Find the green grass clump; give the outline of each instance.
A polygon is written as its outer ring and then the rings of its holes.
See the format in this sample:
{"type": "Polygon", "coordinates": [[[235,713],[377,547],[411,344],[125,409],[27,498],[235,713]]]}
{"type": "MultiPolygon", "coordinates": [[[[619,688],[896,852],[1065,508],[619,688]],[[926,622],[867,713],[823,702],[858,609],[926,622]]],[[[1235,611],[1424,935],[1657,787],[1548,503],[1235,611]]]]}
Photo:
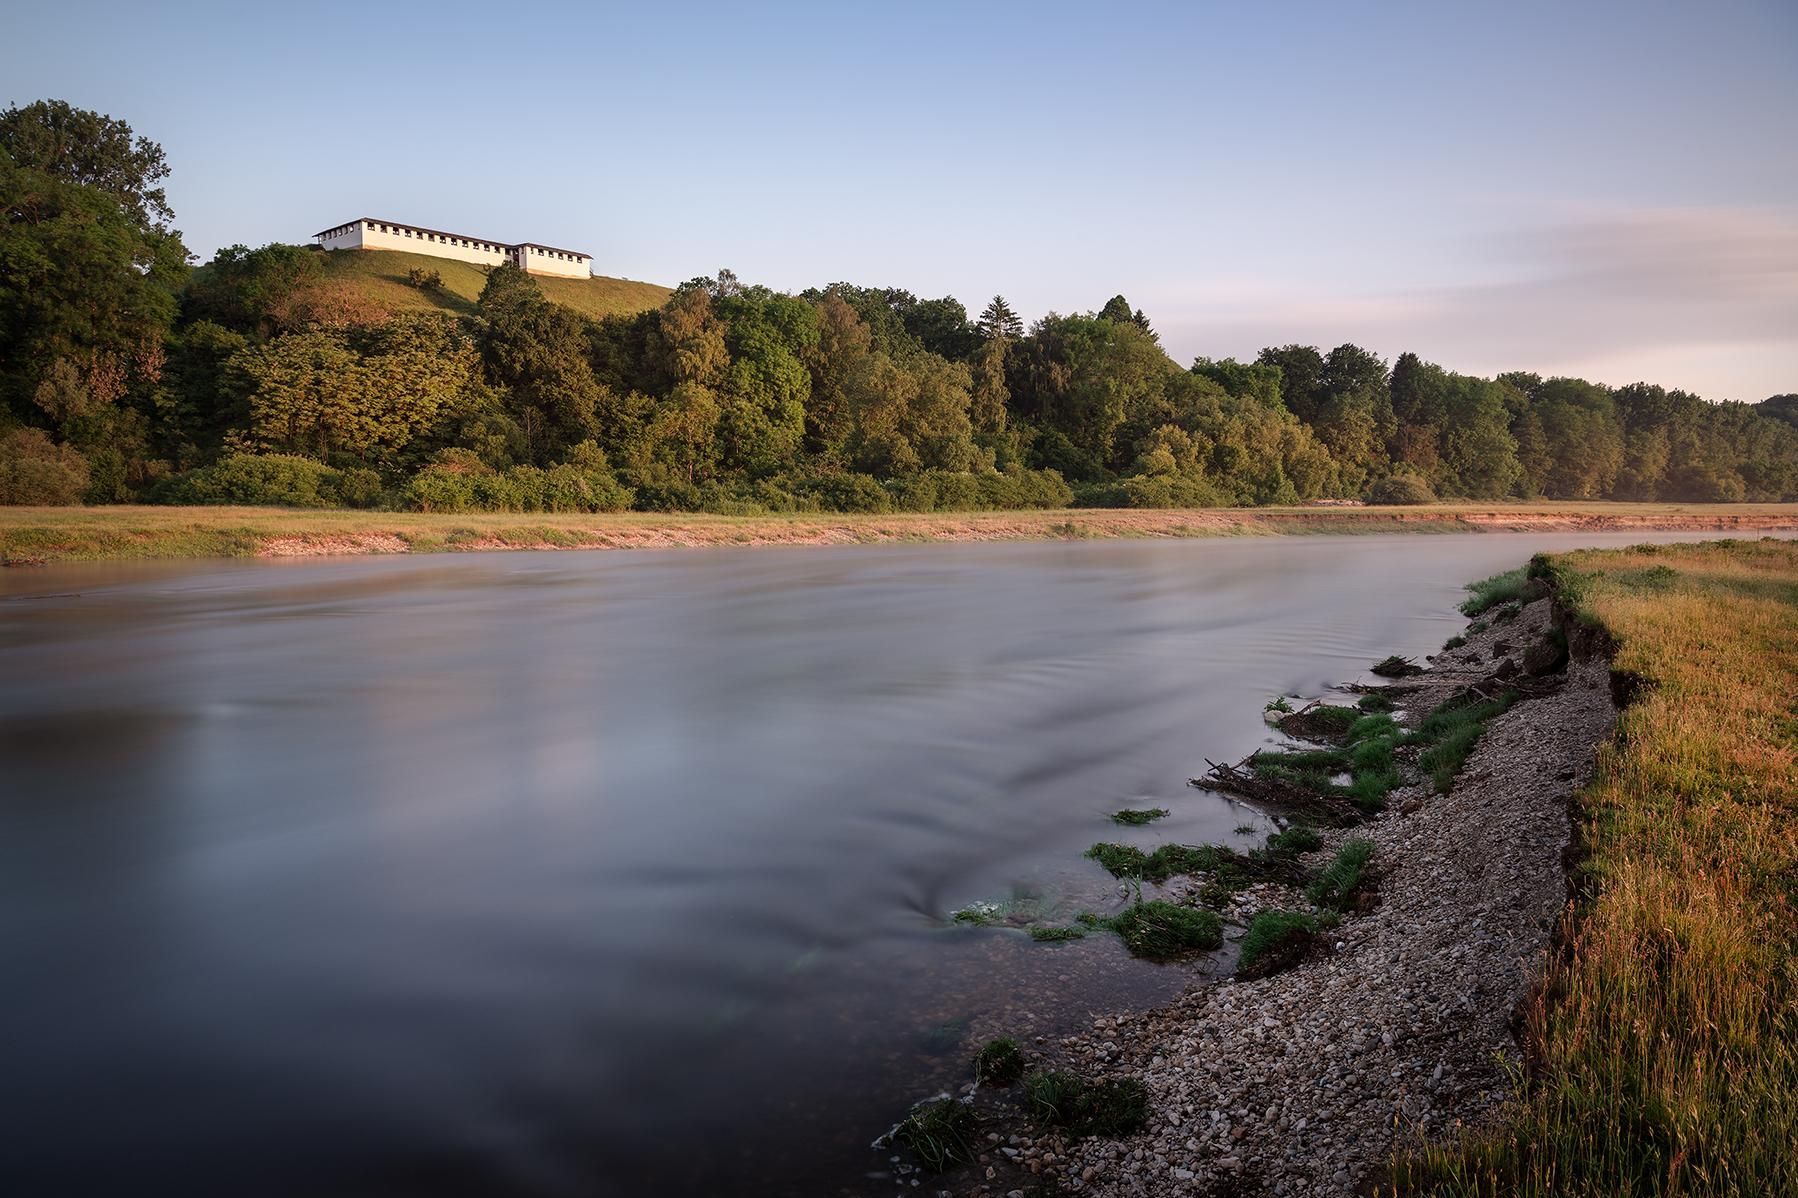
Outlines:
{"type": "Polygon", "coordinates": [[[1443,645],[1443,651],[1449,651],[1463,647],[1466,643],[1465,637],[1458,635],[1450,637],[1443,645]]]}
{"type": "Polygon", "coordinates": [[[914,1153],[924,1166],[934,1172],[941,1172],[953,1165],[975,1160],[979,1118],[970,1105],[952,1098],[941,1098],[919,1105],[898,1125],[893,1134],[894,1142],[914,1153]]]}
{"type": "Polygon", "coordinates": [[[1161,883],[1172,877],[1210,871],[1229,859],[1231,851],[1210,845],[1193,846],[1177,844],[1165,844],[1148,853],[1135,846],[1109,842],[1093,844],[1084,855],[1098,862],[1115,877],[1161,883]]]}
{"type": "Polygon", "coordinates": [[[1507,710],[1514,700],[1514,695],[1506,695],[1496,699],[1458,706],[1452,699],[1437,707],[1423,722],[1411,738],[1411,742],[1425,746],[1418,760],[1419,766],[1431,776],[1438,791],[1445,794],[1483,732],[1486,722],[1507,710]]]}
{"type": "Polygon", "coordinates": [[[1470,596],[1460,604],[1460,612],[1469,617],[1476,617],[1501,604],[1518,600],[1527,581],[1528,567],[1519,567],[1495,575],[1482,581],[1469,584],[1465,588],[1470,596]]]}
{"type": "Polygon", "coordinates": [[[1317,919],[1305,913],[1271,910],[1258,913],[1251,922],[1241,944],[1239,969],[1254,976],[1263,976],[1296,963],[1304,955],[1319,927],[1317,919]]]}
{"type": "Polygon", "coordinates": [[[1265,851],[1274,856],[1288,857],[1315,850],[1322,845],[1322,837],[1314,828],[1304,825],[1296,825],[1290,828],[1270,834],[1265,840],[1265,851]]]}
{"type": "Polygon", "coordinates": [[[1128,950],[1134,955],[1153,960],[1165,960],[1196,951],[1212,951],[1222,946],[1222,919],[1214,912],[1206,909],[1182,906],[1161,900],[1153,900],[1132,905],[1116,915],[1102,921],[1103,925],[1118,933],[1128,950]]]}
{"type": "Polygon", "coordinates": [[[1148,1110],[1148,1092],[1141,1080],[1130,1078],[1091,1082],[1065,1071],[1044,1071],[1030,1076],[1025,1083],[1025,1093],[1033,1116],[1039,1124],[1064,1128],[1073,1135],[1115,1137],[1135,1133],[1146,1121],[1148,1110]]]}
{"type": "Polygon", "coordinates": [[[1169,815],[1171,811],[1157,807],[1145,810],[1122,809],[1112,814],[1110,818],[1115,823],[1128,826],[1141,826],[1169,815]]]}
{"type": "Polygon", "coordinates": [[[1363,695],[1357,703],[1358,709],[1363,712],[1376,714],[1394,711],[1396,705],[1386,695],[1376,692],[1363,695]]]}
{"type": "Polygon", "coordinates": [[[991,1040],[984,1044],[973,1059],[973,1069],[976,1080],[983,1085],[1009,1085],[1022,1077],[1026,1066],[1026,1059],[1019,1045],[1014,1039],[1003,1037],[991,1040]]]}
{"type": "Polygon", "coordinates": [[[1424,669],[1408,658],[1395,655],[1391,655],[1371,667],[1371,672],[1377,675],[1395,678],[1402,678],[1424,673],[1424,669]]]}
{"type": "Polygon", "coordinates": [[[1367,867],[1373,856],[1375,847],[1370,840],[1356,838],[1348,841],[1340,848],[1331,863],[1307,889],[1307,899],[1319,908],[1338,912],[1345,909],[1366,880],[1367,867]]]}
{"type": "Polygon", "coordinates": [[[1079,927],[1051,926],[1037,925],[1029,929],[1032,939],[1039,942],[1062,942],[1082,939],[1086,932],[1079,927]]]}

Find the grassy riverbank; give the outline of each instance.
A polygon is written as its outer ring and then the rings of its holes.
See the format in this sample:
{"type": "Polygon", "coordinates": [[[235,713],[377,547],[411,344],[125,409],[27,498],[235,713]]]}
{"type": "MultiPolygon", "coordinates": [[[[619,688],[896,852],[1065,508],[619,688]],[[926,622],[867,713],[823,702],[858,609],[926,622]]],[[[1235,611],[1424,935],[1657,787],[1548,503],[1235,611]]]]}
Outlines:
{"type": "Polygon", "coordinates": [[[439,514],[229,507],[124,506],[84,508],[0,508],[0,564],[23,565],[68,561],[277,556],[513,549],[580,549],[1209,536],[1415,531],[1718,530],[1746,533],[1798,528],[1798,504],[1703,505],[1539,502],[1501,505],[1447,504],[1400,508],[1282,508],[1174,510],[1105,509],[874,515],[810,514],[733,517],[699,514],[550,515],[497,513],[439,514]]]}
{"type": "Polygon", "coordinates": [[[1763,541],[1573,553],[1550,563],[1581,625],[1607,634],[1618,646],[1612,665],[1635,694],[1581,804],[1579,824],[1588,856],[1576,877],[1583,892],[1563,955],[1553,964],[1527,1025],[1528,1072],[1521,1097],[1493,1130],[1399,1163],[1394,1175],[1399,1193],[1455,1195],[1750,1195],[1798,1192],[1798,846],[1798,544],[1763,541]]]}

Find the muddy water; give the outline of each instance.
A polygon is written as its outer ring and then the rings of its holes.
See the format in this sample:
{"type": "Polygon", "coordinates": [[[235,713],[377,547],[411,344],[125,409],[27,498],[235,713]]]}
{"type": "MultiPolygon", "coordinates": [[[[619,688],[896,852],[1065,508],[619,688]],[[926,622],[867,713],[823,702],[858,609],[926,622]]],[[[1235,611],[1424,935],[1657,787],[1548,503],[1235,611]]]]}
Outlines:
{"type": "Polygon", "coordinates": [[[1546,549],[1604,542],[1591,533],[450,557],[22,570],[0,573],[0,1094],[0,1188],[10,1193],[818,1194],[892,1191],[867,1143],[916,1097],[961,1080],[973,1041],[998,1030],[1051,1035],[1103,1010],[1172,996],[1193,972],[1130,961],[1109,937],[1041,946],[1015,931],[944,928],[943,915],[969,901],[1023,899],[1060,916],[1120,901],[1080,850],[1098,838],[1246,841],[1244,810],[1184,785],[1206,758],[1241,756],[1267,739],[1259,708],[1276,691],[1315,693],[1391,651],[1423,655],[1452,633],[1458,586],[1546,549]],[[1105,814],[1123,804],[1162,805],[1176,814],[1144,830],[1114,829],[1105,814]]]}

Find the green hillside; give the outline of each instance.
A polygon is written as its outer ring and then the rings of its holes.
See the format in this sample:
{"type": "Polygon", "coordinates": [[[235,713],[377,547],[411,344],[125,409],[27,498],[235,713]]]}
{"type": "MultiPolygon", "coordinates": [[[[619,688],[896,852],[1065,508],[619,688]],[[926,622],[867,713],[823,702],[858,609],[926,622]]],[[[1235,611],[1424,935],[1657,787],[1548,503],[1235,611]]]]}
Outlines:
{"type": "MultiPolygon", "coordinates": [[[[440,310],[471,315],[487,277],[477,265],[426,255],[384,250],[341,250],[322,253],[328,280],[351,281],[371,299],[395,311],[440,310]],[[442,289],[429,291],[412,286],[407,280],[408,272],[415,268],[437,272],[442,278],[442,289]]],[[[533,275],[547,298],[591,317],[634,313],[662,306],[672,289],[652,283],[598,276],[583,280],[533,275]]]]}

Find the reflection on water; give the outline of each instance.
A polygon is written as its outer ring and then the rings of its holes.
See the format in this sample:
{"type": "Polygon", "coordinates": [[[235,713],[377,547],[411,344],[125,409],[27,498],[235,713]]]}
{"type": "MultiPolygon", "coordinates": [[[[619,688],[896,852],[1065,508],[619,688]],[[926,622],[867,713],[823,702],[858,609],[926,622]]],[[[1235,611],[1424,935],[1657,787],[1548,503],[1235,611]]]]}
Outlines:
{"type": "Polygon", "coordinates": [[[1103,1009],[1176,994],[1191,974],[1130,961],[1110,938],[1037,946],[1015,932],[941,929],[941,915],[971,900],[1028,894],[1065,913],[1118,900],[1081,851],[1096,838],[1231,840],[1245,813],[1183,784],[1204,760],[1244,754],[1266,739],[1260,704],[1278,690],[1314,693],[1389,652],[1426,654],[1449,635],[1458,585],[1547,549],[1606,537],[1491,535],[461,557],[260,564],[64,568],[0,573],[0,1006],[9,1041],[0,1079],[0,1187],[14,1193],[172,1192],[661,1194],[854,1192],[883,1159],[865,1147],[914,1098],[963,1077],[970,1040],[1000,1030],[1049,1035],[1103,1009]],[[1174,809],[1148,829],[1114,829],[1104,815],[1127,799],[1174,809]]]}

